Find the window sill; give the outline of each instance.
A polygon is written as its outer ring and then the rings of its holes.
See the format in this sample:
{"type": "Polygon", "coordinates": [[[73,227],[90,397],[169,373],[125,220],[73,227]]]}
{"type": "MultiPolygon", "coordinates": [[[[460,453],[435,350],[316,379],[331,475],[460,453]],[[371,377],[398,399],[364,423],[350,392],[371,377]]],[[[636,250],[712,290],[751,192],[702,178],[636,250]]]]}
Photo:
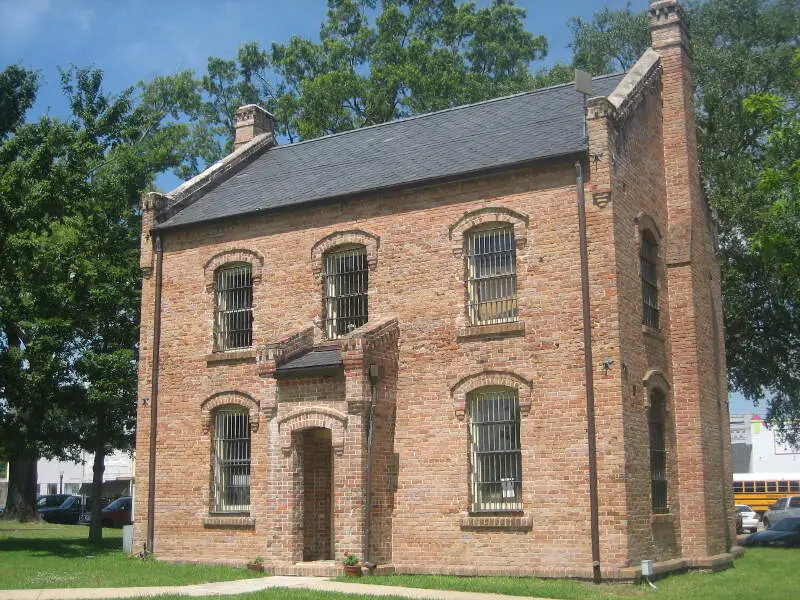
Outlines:
{"type": "Polygon", "coordinates": [[[505,336],[524,335],[525,331],[525,326],[524,321],[516,321],[505,323],[467,326],[456,330],[456,339],[463,339],[478,338],[486,336],[505,336]]]}
{"type": "Polygon", "coordinates": [[[672,524],[674,520],[672,512],[666,513],[652,513],[650,518],[651,524],[655,525],[660,524],[672,524]]]}
{"type": "Polygon", "coordinates": [[[248,515],[210,515],[203,518],[203,527],[208,528],[237,529],[255,529],[255,518],[248,515]]]}
{"type": "Polygon", "coordinates": [[[656,329],[645,324],[642,324],[642,330],[643,334],[652,337],[661,341],[665,340],[664,334],[658,329],[656,329]]]}
{"type": "Polygon", "coordinates": [[[518,516],[509,515],[507,516],[471,516],[463,517],[460,522],[460,528],[470,530],[493,529],[501,529],[517,531],[528,531],[532,529],[533,520],[532,517],[518,516]]]}
{"type": "Polygon", "coordinates": [[[212,364],[224,362],[233,362],[255,360],[257,355],[257,350],[254,348],[247,348],[228,351],[216,351],[210,354],[206,355],[205,359],[207,364],[212,364]]]}

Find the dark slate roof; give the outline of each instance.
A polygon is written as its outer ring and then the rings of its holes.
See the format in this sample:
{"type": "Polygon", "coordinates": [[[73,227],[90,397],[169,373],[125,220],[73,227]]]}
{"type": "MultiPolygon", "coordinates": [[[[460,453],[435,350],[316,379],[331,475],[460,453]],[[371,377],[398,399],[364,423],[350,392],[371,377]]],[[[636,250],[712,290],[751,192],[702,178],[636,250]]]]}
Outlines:
{"type": "MultiPolygon", "coordinates": [[[[240,215],[260,213],[326,199],[435,180],[581,152],[584,148],[582,96],[574,90],[573,84],[566,84],[328,136],[294,144],[271,148],[158,227],[165,228],[184,226],[240,215]]],[[[608,96],[623,78],[624,73],[594,78],[595,95],[608,96]]]]}
{"type": "Polygon", "coordinates": [[[343,365],[341,351],[338,346],[327,346],[313,349],[307,353],[289,361],[278,367],[276,371],[280,374],[309,369],[317,369],[331,367],[338,367],[343,365]]]}

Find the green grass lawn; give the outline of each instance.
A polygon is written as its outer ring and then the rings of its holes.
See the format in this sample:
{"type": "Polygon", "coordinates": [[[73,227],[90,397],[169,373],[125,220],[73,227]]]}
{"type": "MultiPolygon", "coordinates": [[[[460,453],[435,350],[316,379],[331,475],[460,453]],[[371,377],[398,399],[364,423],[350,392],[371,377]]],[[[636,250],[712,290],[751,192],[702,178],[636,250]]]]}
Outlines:
{"type": "Polygon", "coordinates": [[[650,597],[666,600],[749,600],[756,598],[767,598],[777,600],[800,598],[800,549],[782,548],[753,548],[747,550],[743,557],[735,561],[733,568],[717,573],[692,572],[674,575],[655,581],[658,591],[641,584],[594,584],[575,581],[526,578],[492,577],[479,578],[440,576],[413,576],[397,575],[360,578],[361,583],[480,592],[488,592],[524,596],[534,596],[567,600],[602,600],[650,597]]]}
{"type": "Polygon", "coordinates": [[[0,589],[103,587],[182,585],[249,578],[257,575],[246,570],[224,567],[172,564],[155,560],[144,561],[121,552],[121,530],[103,529],[104,543],[100,549],[88,544],[88,527],[79,525],[28,524],[0,521],[0,589]]]}

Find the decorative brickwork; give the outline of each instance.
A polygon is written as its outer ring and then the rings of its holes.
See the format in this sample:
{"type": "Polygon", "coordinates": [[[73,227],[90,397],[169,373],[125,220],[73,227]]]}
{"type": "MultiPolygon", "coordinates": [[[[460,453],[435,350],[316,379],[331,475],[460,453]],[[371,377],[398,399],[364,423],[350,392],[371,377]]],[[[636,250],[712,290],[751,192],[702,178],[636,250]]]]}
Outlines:
{"type": "Polygon", "coordinates": [[[464,234],[471,229],[480,225],[488,223],[508,223],[513,225],[516,244],[518,248],[524,248],[527,242],[527,229],[529,220],[528,216],[506,207],[493,206],[467,212],[449,227],[449,237],[451,241],[453,254],[458,257],[462,257],[464,245],[464,234]]]}
{"type": "Polygon", "coordinates": [[[222,266],[231,263],[246,263],[251,265],[252,270],[251,278],[254,286],[261,282],[264,263],[264,259],[262,255],[255,251],[246,249],[230,249],[218,253],[208,260],[204,266],[204,281],[207,292],[213,292],[214,288],[214,275],[217,269],[222,266]]]}
{"type": "MultiPolygon", "coordinates": [[[[401,188],[162,231],[151,230],[167,202],[173,214],[248,159],[242,155],[268,151],[266,138],[254,138],[222,166],[163,197],[143,202],[140,397],[151,395],[155,295],[153,237],[159,234],[164,252],[154,513],[155,553],[160,559],[241,564],[261,554],[275,573],[321,572],[324,567],[296,563],[356,553],[388,571],[469,575],[530,575],[590,578],[593,574],[589,498],[587,414],[574,156],[401,188]],[[515,447],[523,472],[514,489],[520,511],[475,514],[470,496],[471,457],[466,404],[469,393],[487,385],[516,389],[522,415],[515,447]],[[465,314],[464,236],[473,228],[497,221],[514,226],[518,322],[468,327],[465,314]],[[211,516],[210,413],[216,407],[232,403],[247,407],[251,418],[250,515],[211,516]],[[337,340],[322,340],[318,326],[323,291],[319,280],[325,252],[344,244],[364,245],[369,266],[369,321],[337,340]],[[214,299],[206,290],[217,265],[248,261],[262,280],[253,289],[253,351],[209,359],[214,299]],[[324,368],[281,368],[292,360],[324,368]]],[[[611,96],[589,100],[587,156],[580,158],[585,187],[595,405],[601,569],[604,578],[636,579],[642,559],[655,560],[658,572],[688,568],[724,568],[732,563],[733,523],[721,296],[708,209],[699,184],[686,31],[674,1],[652,3],[654,45],[611,96]],[[664,394],[667,514],[653,514],[648,411],[654,389],[664,394]],[[659,330],[642,330],[641,235],[647,229],[658,244],[659,330]]],[[[141,551],[148,519],[150,412],[138,404],[135,551],[141,551]]]]}

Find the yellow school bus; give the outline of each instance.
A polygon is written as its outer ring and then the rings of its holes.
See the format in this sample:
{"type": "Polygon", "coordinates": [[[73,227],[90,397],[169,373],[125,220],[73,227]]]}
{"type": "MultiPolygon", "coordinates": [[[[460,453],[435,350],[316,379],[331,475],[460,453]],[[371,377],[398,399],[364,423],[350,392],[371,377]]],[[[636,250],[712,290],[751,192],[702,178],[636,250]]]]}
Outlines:
{"type": "Polygon", "coordinates": [[[756,474],[752,473],[741,473],[733,475],[734,483],[733,483],[735,503],[748,505],[755,511],[762,514],[779,498],[788,495],[800,495],[800,473],[785,473],[781,474],[771,473],[756,474]]]}

